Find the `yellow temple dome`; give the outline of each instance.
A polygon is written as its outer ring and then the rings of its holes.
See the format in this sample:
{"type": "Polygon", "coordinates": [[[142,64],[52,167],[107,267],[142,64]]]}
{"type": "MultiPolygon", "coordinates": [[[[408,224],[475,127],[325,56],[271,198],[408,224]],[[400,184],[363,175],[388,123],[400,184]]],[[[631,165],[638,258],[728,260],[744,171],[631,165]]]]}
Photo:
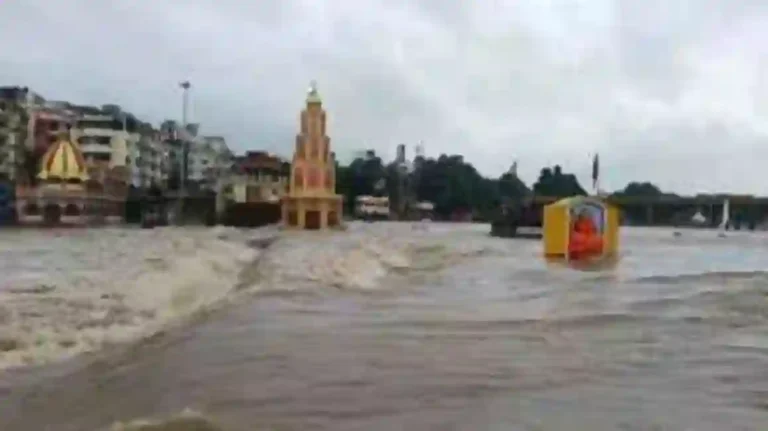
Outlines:
{"type": "Polygon", "coordinates": [[[76,143],[67,138],[62,137],[50,146],[42,158],[40,171],[37,176],[42,180],[51,180],[55,179],[63,181],[84,181],[88,180],[87,166],[85,160],[79,147],[76,143]]]}

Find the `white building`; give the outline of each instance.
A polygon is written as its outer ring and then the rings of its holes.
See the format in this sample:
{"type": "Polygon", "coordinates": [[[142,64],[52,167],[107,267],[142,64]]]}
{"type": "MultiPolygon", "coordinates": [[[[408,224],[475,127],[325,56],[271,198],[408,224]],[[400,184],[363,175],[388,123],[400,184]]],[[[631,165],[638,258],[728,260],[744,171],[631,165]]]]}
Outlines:
{"type": "Polygon", "coordinates": [[[186,143],[187,155],[185,169],[185,183],[187,187],[211,190],[218,190],[225,176],[230,174],[233,164],[234,158],[223,137],[215,136],[199,136],[197,133],[199,124],[189,124],[186,129],[179,127],[174,122],[165,122],[165,127],[175,127],[175,144],[172,144],[171,157],[172,170],[181,164],[182,150],[181,142],[186,143]]]}
{"type": "Polygon", "coordinates": [[[106,105],[101,108],[79,107],[80,116],[71,131],[72,138],[76,140],[79,145],[93,178],[99,181],[103,181],[106,174],[116,168],[125,168],[128,173],[122,180],[129,182],[132,161],[129,155],[129,148],[136,145],[140,139],[140,135],[136,129],[137,122],[135,118],[126,113],[121,112],[119,108],[110,105],[106,105]]]}
{"type": "Polygon", "coordinates": [[[169,173],[169,161],[170,161],[168,145],[161,138],[160,133],[154,130],[145,124],[137,142],[128,144],[128,152],[129,166],[131,174],[131,183],[134,187],[145,189],[154,186],[162,187],[166,185],[169,173]]]}
{"type": "Polygon", "coordinates": [[[98,177],[117,168],[124,168],[125,176],[122,180],[138,188],[147,188],[154,184],[160,186],[164,184],[168,175],[167,164],[168,152],[163,143],[160,133],[147,124],[139,121],[132,115],[123,111],[115,105],[105,105],[100,108],[86,107],[79,107],[80,116],[72,132],[73,137],[78,142],[89,167],[97,180],[104,180],[98,177]]]}
{"type": "Polygon", "coordinates": [[[198,139],[190,147],[190,151],[188,161],[188,180],[199,183],[202,188],[214,189],[219,179],[224,176],[230,173],[233,161],[233,156],[226,143],[224,137],[215,137],[211,136],[198,139]]]}

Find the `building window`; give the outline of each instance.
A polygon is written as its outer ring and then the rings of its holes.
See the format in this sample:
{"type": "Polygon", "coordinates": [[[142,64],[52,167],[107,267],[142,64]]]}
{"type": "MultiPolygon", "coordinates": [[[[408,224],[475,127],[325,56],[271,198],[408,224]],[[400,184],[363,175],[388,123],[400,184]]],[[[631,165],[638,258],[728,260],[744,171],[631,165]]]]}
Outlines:
{"type": "Polygon", "coordinates": [[[64,215],[69,216],[80,216],[81,214],[80,208],[76,205],[71,203],[67,204],[64,211],[64,215]]]}
{"type": "Polygon", "coordinates": [[[41,214],[40,213],[40,208],[34,203],[29,203],[25,208],[25,213],[32,216],[41,214]]]}

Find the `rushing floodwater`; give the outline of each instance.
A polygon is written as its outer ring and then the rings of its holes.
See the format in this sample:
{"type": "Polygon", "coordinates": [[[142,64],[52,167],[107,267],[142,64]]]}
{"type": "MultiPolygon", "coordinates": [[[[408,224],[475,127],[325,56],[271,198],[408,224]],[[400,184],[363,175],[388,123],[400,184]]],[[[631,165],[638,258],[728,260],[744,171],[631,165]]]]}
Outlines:
{"type": "Polygon", "coordinates": [[[664,230],[625,230],[622,257],[616,267],[585,271],[543,262],[539,242],[489,238],[486,226],[433,224],[426,232],[405,224],[352,225],[346,233],[281,233],[268,229],[249,231],[216,229],[98,230],[0,232],[0,431],[188,430],[502,430],[680,430],[713,431],[768,430],[768,236],[738,232],[719,239],[713,231],[687,231],[679,238],[664,230]]]}

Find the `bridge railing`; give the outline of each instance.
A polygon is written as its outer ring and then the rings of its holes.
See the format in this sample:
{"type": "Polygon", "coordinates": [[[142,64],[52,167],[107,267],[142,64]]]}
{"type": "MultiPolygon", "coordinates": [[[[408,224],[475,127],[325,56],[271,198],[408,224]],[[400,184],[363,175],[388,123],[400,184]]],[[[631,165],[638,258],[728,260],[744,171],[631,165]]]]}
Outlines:
{"type": "MultiPolygon", "coordinates": [[[[616,205],[652,205],[656,204],[679,205],[721,205],[725,199],[729,200],[731,205],[768,205],[768,197],[744,196],[673,196],[666,195],[662,196],[610,196],[602,197],[603,200],[616,205]]],[[[553,203],[561,198],[546,196],[534,196],[534,202],[538,204],[546,204],[553,203]]]]}

